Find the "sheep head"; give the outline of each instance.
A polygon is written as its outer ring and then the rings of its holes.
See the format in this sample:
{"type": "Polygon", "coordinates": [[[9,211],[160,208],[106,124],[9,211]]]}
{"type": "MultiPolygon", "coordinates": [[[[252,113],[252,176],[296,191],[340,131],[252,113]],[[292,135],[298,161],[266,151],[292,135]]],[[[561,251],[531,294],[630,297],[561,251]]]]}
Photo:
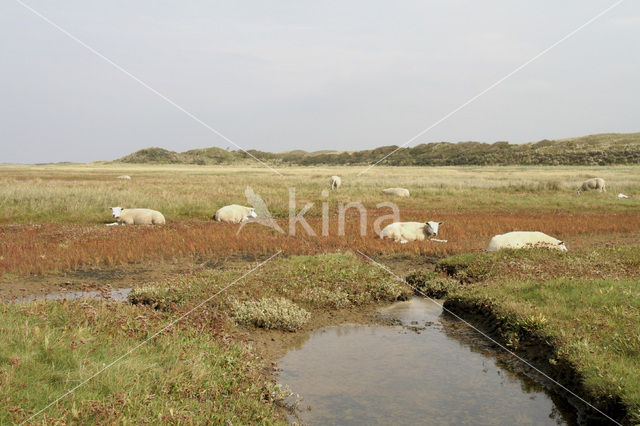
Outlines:
{"type": "Polygon", "coordinates": [[[425,234],[428,236],[437,236],[438,232],[439,226],[443,224],[445,222],[438,222],[430,221],[425,223],[425,234]]]}
{"type": "Polygon", "coordinates": [[[112,207],[110,208],[112,211],[112,216],[115,218],[119,218],[123,209],[122,207],[112,207]]]}

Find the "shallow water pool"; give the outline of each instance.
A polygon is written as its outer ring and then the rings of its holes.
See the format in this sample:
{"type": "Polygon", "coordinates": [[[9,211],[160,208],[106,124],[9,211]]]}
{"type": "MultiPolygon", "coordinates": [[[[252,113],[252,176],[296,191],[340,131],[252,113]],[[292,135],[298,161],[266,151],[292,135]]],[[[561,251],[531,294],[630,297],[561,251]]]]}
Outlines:
{"type": "Polygon", "coordinates": [[[403,324],[395,326],[347,325],[324,328],[305,336],[292,347],[279,363],[279,383],[288,387],[302,398],[293,421],[311,424],[453,424],[485,425],[542,424],[574,424],[576,416],[569,406],[523,375],[517,375],[500,365],[495,356],[495,351],[475,332],[458,320],[442,314],[441,307],[429,300],[415,298],[409,301],[397,303],[380,311],[384,315],[398,320],[403,324]]]}

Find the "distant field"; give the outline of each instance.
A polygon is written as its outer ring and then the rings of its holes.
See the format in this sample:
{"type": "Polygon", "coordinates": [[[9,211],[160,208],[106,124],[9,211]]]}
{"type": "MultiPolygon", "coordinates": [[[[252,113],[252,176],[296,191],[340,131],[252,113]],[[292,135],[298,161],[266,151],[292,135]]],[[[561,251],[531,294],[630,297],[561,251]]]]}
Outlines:
{"type": "Polygon", "coordinates": [[[278,169],[285,176],[279,176],[264,167],[101,165],[86,165],[42,166],[0,166],[0,223],[101,223],[110,221],[108,206],[155,208],[164,212],[169,222],[190,219],[209,219],[218,207],[232,203],[246,204],[244,189],[249,186],[264,199],[272,214],[281,217],[288,216],[288,188],[294,188],[299,207],[309,200],[317,205],[307,215],[321,215],[320,203],[327,200],[320,191],[328,188],[329,175],[337,174],[343,177],[343,187],[329,196],[330,203],[358,201],[371,205],[390,200],[379,193],[381,188],[393,186],[407,187],[413,195],[408,199],[393,199],[401,208],[422,209],[428,212],[489,211],[633,211],[640,207],[640,196],[622,202],[615,197],[616,193],[640,194],[640,166],[584,167],[376,167],[361,176],[356,175],[364,169],[359,167],[311,168],[295,167],[278,169]],[[576,195],[575,190],[580,182],[594,176],[606,178],[609,193],[576,195]],[[132,175],[132,181],[120,181],[115,178],[122,174],[132,175]]]}
{"type": "Polygon", "coordinates": [[[322,168],[282,168],[280,177],[266,168],[197,166],[132,166],[92,164],[88,165],[0,166],[0,274],[29,274],[197,255],[228,256],[235,254],[267,255],[281,248],[291,254],[319,253],[357,249],[373,253],[440,256],[484,249],[491,235],[512,230],[542,230],[565,240],[570,248],[609,243],[633,238],[640,226],[640,167],[481,167],[403,168],[377,167],[360,176],[358,167],[322,168]],[[288,230],[289,189],[295,188],[296,213],[309,201],[315,204],[304,216],[316,233],[321,233],[322,202],[329,205],[330,236],[310,238],[299,225],[296,237],[286,236],[256,224],[249,224],[236,236],[238,226],[215,223],[210,218],[219,207],[230,203],[247,204],[244,191],[248,185],[262,198],[283,229],[288,230]],[[402,220],[445,220],[440,236],[449,243],[428,242],[400,245],[377,239],[373,230],[374,218],[391,213],[390,208],[376,208],[376,204],[392,200],[400,209],[402,220]],[[112,228],[103,225],[112,221],[108,207],[115,206],[156,208],[165,214],[169,225],[164,227],[112,228]],[[344,236],[338,234],[338,204],[359,201],[368,208],[367,236],[360,237],[358,211],[348,210],[344,236]],[[609,189],[607,193],[574,193],[578,183],[591,176],[605,177],[609,189]],[[388,198],[380,195],[380,189],[392,186],[407,187],[413,195],[407,199],[388,198]],[[343,176],[343,187],[326,197],[322,195],[331,174],[343,176]],[[116,180],[121,173],[133,176],[131,181],[116,180]],[[622,191],[633,198],[621,200],[615,196],[622,191]]]}

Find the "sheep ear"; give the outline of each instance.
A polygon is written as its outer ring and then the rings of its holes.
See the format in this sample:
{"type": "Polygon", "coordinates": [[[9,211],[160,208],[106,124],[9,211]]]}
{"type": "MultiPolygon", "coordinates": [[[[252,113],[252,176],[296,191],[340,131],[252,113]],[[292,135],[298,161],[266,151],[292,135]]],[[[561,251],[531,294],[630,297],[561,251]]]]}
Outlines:
{"type": "Polygon", "coordinates": [[[441,225],[445,223],[444,222],[440,222],[437,224],[441,225]]]}
{"type": "Polygon", "coordinates": [[[565,243],[563,241],[559,241],[558,245],[562,245],[565,243]]]}

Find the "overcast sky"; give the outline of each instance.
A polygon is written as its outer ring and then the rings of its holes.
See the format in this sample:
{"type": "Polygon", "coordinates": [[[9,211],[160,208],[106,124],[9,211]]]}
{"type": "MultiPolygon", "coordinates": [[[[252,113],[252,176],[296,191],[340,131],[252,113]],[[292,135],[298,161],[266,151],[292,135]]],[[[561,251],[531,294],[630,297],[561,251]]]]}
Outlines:
{"type": "MultiPolygon", "coordinates": [[[[384,145],[400,145],[608,7],[614,0],[534,1],[298,1],[265,2],[158,1],[64,1],[23,0],[28,5],[242,147],[271,151],[335,149],[342,150],[366,149],[384,145]]],[[[156,146],[177,151],[213,146],[236,148],[15,1],[5,0],[0,2],[0,163],[113,160],[144,147],[156,146]]],[[[640,132],[640,1],[626,1],[412,143],[467,140],[523,142],[607,132],[640,132]]]]}

